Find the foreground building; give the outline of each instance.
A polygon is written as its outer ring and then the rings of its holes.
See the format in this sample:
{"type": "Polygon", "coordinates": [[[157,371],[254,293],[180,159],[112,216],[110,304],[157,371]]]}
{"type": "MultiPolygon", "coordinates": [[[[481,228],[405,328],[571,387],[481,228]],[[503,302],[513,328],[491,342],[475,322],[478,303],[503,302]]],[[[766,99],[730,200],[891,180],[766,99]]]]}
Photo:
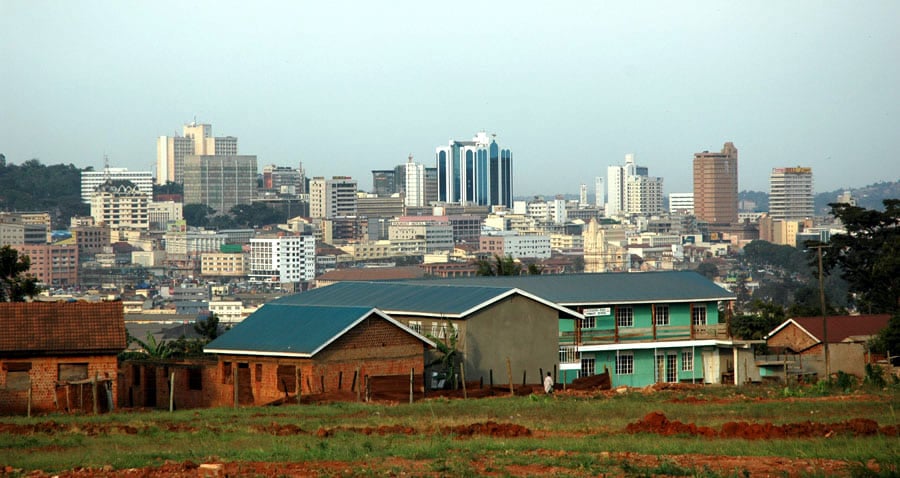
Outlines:
{"type": "Polygon", "coordinates": [[[0,414],[42,413],[80,410],[85,412],[110,410],[117,401],[117,354],[126,348],[126,338],[122,304],[118,302],[89,303],[85,302],[32,302],[28,303],[0,303],[0,414]]]}

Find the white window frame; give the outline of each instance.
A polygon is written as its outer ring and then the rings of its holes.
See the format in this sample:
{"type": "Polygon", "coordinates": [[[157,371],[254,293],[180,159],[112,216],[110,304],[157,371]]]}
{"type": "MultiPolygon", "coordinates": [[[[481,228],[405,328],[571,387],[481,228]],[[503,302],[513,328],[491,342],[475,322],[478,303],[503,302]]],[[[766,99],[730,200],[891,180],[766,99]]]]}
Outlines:
{"type": "Polygon", "coordinates": [[[596,359],[593,357],[581,357],[580,362],[579,377],[584,377],[594,375],[596,374],[596,359]],[[586,369],[590,370],[590,374],[586,374],[586,369]]]}
{"type": "Polygon", "coordinates": [[[681,350],[681,371],[685,372],[689,372],[694,370],[694,356],[691,350],[681,350]]]}
{"type": "Polygon", "coordinates": [[[615,318],[617,327],[634,327],[634,311],[633,307],[629,306],[623,306],[621,307],[616,307],[615,312],[615,318]]]}
{"type": "Polygon", "coordinates": [[[670,321],[670,308],[668,304],[663,304],[661,305],[656,305],[654,308],[654,318],[653,318],[655,326],[669,326],[671,322],[670,321]],[[662,318],[663,320],[659,320],[662,318]]]}
{"type": "Polygon", "coordinates": [[[410,321],[409,320],[408,325],[410,329],[417,333],[422,334],[422,322],[420,321],[410,321]]]}
{"type": "Polygon", "coordinates": [[[596,318],[594,317],[586,317],[582,319],[580,319],[581,326],[580,324],[581,329],[588,329],[595,328],[596,326],[596,318]]]}
{"type": "Polygon", "coordinates": [[[707,309],[705,305],[701,305],[692,307],[692,313],[691,311],[693,325],[707,325],[707,309]]]}
{"type": "Polygon", "coordinates": [[[616,375],[634,375],[634,357],[632,353],[621,353],[616,356],[616,375]]]}

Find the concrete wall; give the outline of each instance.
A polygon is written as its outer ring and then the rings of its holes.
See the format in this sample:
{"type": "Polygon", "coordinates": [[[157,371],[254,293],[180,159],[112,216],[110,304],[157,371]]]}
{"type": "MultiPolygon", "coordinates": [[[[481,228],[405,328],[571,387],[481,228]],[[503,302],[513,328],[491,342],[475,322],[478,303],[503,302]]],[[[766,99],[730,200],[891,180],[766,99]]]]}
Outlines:
{"type": "Polygon", "coordinates": [[[524,370],[527,374],[527,382],[533,384],[540,383],[539,370],[552,371],[559,363],[559,314],[557,310],[525,297],[515,295],[467,317],[466,328],[460,348],[464,353],[466,380],[475,381],[482,377],[488,384],[490,370],[493,370],[494,383],[508,383],[507,358],[511,361],[512,379],[515,384],[521,384],[524,370]]]}

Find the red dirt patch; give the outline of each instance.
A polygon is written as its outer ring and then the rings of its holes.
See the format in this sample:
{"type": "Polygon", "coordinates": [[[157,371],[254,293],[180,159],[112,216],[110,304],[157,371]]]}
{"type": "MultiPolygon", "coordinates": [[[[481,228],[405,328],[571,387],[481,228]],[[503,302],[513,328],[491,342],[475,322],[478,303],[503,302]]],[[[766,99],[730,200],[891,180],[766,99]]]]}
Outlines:
{"type": "Polygon", "coordinates": [[[453,427],[444,427],[440,429],[441,433],[448,434],[453,434],[462,437],[468,437],[476,435],[483,435],[507,438],[532,436],[531,430],[521,425],[488,421],[488,422],[457,426],[453,427]]]}
{"type": "Polygon", "coordinates": [[[640,421],[627,425],[625,431],[629,433],[653,433],[663,435],[690,435],[726,438],[763,439],[804,438],[824,437],[828,438],[835,435],[870,436],[879,434],[887,436],[898,436],[898,428],[894,426],[879,427],[876,421],[865,419],[853,419],[845,422],[827,423],[804,422],[776,425],[770,423],[726,422],[719,431],[709,427],[686,424],[679,421],[670,421],[662,412],[651,412],[640,421]]]}

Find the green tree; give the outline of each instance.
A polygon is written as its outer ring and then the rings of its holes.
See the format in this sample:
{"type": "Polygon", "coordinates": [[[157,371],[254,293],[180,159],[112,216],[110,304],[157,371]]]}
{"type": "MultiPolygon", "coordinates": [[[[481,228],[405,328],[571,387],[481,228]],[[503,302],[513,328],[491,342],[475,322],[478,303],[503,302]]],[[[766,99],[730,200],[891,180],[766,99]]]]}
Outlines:
{"type": "Polygon", "coordinates": [[[142,354],[143,358],[158,359],[166,359],[172,357],[177,350],[168,342],[158,341],[156,339],[152,334],[148,333],[145,341],[143,341],[134,337],[129,334],[127,337],[129,343],[137,343],[142,349],[137,353],[142,354]]]}
{"type": "Polygon", "coordinates": [[[520,275],[523,269],[521,264],[517,262],[509,255],[501,257],[495,253],[493,261],[489,259],[481,259],[476,262],[477,268],[476,275],[481,276],[507,276],[520,275]]]}
{"type": "Polygon", "coordinates": [[[706,277],[711,280],[715,280],[719,275],[718,267],[714,263],[710,262],[703,262],[697,266],[696,272],[706,277]]]}
{"type": "Polygon", "coordinates": [[[30,260],[28,256],[20,256],[17,250],[7,245],[0,248],[0,302],[20,302],[33,297],[40,292],[37,279],[29,274],[30,260]]]}
{"type": "Polygon", "coordinates": [[[206,320],[198,320],[194,325],[195,332],[205,341],[204,345],[216,339],[222,332],[220,325],[220,319],[216,313],[211,313],[206,320]]]}
{"type": "Polygon", "coordinates": [[[458,330],[454,328],[452,323],[448,320],[443,326],[444,334],[443,338],[436,337],[430,334],[425,335],[427,338],[435,343],[438,355],[427,365],[432,366],[439,365],[440,371],[445,374],[448,381],[455,390],[456,382],[455,376],[460,362],[460,353],[458,350],[458,330]]]}
{"type": "Polygon", "coordinates": [[[572,267],[574,272],[579,273],[584,272],[585,266],[584,255],[580,255],[574,257],[572,261],[572,267]]]}
{"type": "Polygon", "coordinates": [[[164,185],[160,185],[156,184],[153,185],[153,191],[154,197],[161,194],[168,195],[176,194],[180,195],[183,194],[183,185],[181,184],[170,181],[167,181],[164,185]]]}
{"type": "Polygon", "coordinates": [[[183,217],[188,225],[196,227],[207,227],[210,223],[210,218],[216,211],[204,204],[187,204],[183,206],[183,217]]]}
{"type": "MultiPolygon", "coordinates": [[[[842,203],[831,203],[832,215],[844,224],[847,233],[833,235],[829,244],[822,249],[824,269],[829,273],[836,271],[848,282],[848,289],[860,309],[870,313],[891,313],[900,311],[900,199],[887,199],[883,201],[885,211],[871,210],[842,203]]],[[[818,252],[811,249],[810,254],[818,252]]]]}
{"type": "Polygon", "coordinates": [[[529,263],[527,269],[527,273],[530,275],[541,275],[543,271],[543,267],[539,265],[534,263],[529,263]]]}
{"type": "Polygon", "coordinates": [[[891,317],[888,327],[879,332],[870,344],[871,350],[876,353],[885,354],[889,353],[893,356],[900,356],[900,314],[896,314],[891,317]]]}

